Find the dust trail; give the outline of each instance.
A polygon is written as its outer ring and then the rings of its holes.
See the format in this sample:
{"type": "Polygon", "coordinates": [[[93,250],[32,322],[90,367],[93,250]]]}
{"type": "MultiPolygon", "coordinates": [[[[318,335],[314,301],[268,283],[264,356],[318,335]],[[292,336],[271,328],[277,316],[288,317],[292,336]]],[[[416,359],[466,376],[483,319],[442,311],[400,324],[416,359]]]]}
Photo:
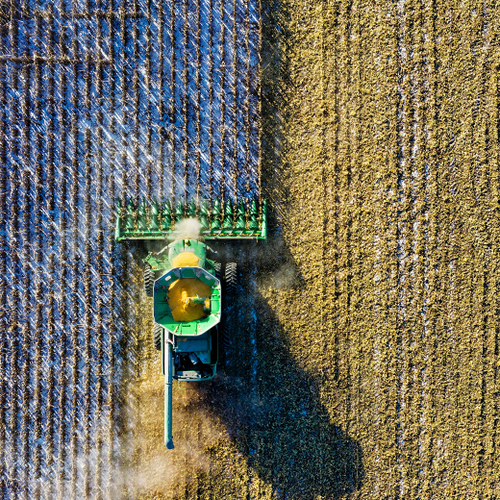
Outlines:
{"type": "Polygon", "coordinates": [[[299,277],[297,266],[290,254],[281,236],[277,235],[267,239],[265,248],[261,247],[252,255],[253,259],[259,270],[258,285],[266,289],[289,290],[295,286],[299,277]]]}

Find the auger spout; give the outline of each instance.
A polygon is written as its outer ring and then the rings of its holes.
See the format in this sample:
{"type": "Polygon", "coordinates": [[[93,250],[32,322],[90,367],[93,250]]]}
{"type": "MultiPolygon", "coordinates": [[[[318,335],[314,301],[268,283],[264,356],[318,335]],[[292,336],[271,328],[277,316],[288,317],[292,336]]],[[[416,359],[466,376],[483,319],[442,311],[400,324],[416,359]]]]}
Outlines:
{"type": "Polygon", "coordinates": [[[165,333],[164,338],[164,345],[163,347],[165,355],[165,429],[165,444],[168,449],[174,449],[172,430],[172,395],[173,373],[173,368],[172,345],[169,341],[169,337],[166,331],[165,333]]]}

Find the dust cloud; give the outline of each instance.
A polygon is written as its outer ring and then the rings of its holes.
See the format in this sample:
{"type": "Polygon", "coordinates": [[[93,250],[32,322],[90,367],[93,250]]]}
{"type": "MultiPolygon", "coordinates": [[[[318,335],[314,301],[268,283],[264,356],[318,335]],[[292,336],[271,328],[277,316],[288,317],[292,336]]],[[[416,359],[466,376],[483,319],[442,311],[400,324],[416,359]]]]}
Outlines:
{"type": "Polygon", "coordinates": [[[201,224],[199,220],[194,218],[187,218],[180,221],[176,223],[175,228],[171,235],[170,240],[184,239],[199,239],[201,231],[201,224]]]}
{"type": "Polygon", "coordinates": [[[211,414],[206,404],[210,397],[208,388],[181,390],[175,383],[173,393],[173,434],[175,449],[169,450],[165,447],[163,434],[164,426],[164,381],[157,353],[149,351],[155,358],[149,360],[143,359],[144,372],[141,380],[129,386],[130,396],[123,415],[126,420],[126,427],[122,436],[126,460],[115,470],[114,481],[114,488],[117,498],[139,500],[153,499],[164,500],[174,498],[177,491],[210,471],[210,448],[225,438],[225,431],[219,420],[211,414]]]}
{"type": "Polygon", "coordinates": [[[178,487],[183,487],[202,473],[209,471],[210,463],[209,448],[221,438],[214,426],[214,422],[200,411],[195,418],[191,418],[178,407],[173,417],[192,424],[192,429],[177,430],[174,434],[175,449],[169,451],[163,444],[163,435],[156,436],[158,442],[153,442],[150,435],[138,433],[134,439],[137,449],[141,451],[137,464],[122,471],[125,490],[135,498],[140,498],[154,491],[161,498],[170,498],[178,487]]]}

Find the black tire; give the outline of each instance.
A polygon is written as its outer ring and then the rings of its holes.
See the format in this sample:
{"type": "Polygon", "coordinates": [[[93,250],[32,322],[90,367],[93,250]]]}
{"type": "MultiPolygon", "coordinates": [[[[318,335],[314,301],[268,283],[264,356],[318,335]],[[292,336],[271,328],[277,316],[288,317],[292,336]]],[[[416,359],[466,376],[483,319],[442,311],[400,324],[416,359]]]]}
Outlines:
{"type": "Polygon", "coordinates": [[[222,267],[220,262],[214,262],[214,274],[216,278],[220,281],[221,281],[222,277],[222,267]]]}
{"type": "Polygon", "coordinates": [[[225,269],[226,293],[226,294],[235,296],[237,285],[237,264],[234,262],[230,262],[226,264],[225,269]]]}
{"type": "Polygon", "coordinates": [[[162,345],[162,335],[163,329],[159,324],[155,323],[154,326],[153,334],[154,346],[155,349],[161,351],[162,345]]]}
{"type": "Polygon", "coordinates": [[[225,274],[224,279],[225,283],[225,287],[223,299],[223,318],[222,327],[220,331],[221,335],[220,341],[222,349],[226,352],[229,349],[235,326],[236,315],[236,311],[234,311],[238,279],[237,278],[237,264],[233,262],[228,262],[225,267],[225,274]]]}
{"type": "Polygon", "coordinates": [[[154,272],[149,265],[147,263],[144,269],[144,287],[145,293],[147,297],[153,297],[154,291],[154,284],[155,276],[154,272]]]}

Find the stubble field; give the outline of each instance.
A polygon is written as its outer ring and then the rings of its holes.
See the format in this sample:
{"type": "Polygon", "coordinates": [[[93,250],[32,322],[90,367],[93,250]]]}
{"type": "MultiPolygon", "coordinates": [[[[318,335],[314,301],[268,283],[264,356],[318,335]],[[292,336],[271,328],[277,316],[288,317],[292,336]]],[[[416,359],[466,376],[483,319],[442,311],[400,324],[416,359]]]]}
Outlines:
{"type": "Polygon", "coordinates": [[[2,136],[0,302],[2,313],[0,411],[0,474],[2,498],[259,499],[315,500],[338,499],[495,498],[500,494],[498,445],[500,214],[498,150],[500,8],[495,3],[416,1],[285,1],[273,3],[178,2],[108,1],[94,2],[26,2],[26,8],[13,12],[2,34],[1,87],[2,136]],[[152,347],[151,304],[142,291],[141,246],[113,244],[113,199],[118,196],[248,196],[259,193],[268,198],[271,235],[267,244],[241,244],[219,249],[223,258],[235,258],[240,262],[239,334],[232,339],[220,377],[195,391],[174,387],[174,452],[163,447],[163,382],[159,357],[152,347]],[[35,7],[48,14],[31,16],[35,7]]]}

